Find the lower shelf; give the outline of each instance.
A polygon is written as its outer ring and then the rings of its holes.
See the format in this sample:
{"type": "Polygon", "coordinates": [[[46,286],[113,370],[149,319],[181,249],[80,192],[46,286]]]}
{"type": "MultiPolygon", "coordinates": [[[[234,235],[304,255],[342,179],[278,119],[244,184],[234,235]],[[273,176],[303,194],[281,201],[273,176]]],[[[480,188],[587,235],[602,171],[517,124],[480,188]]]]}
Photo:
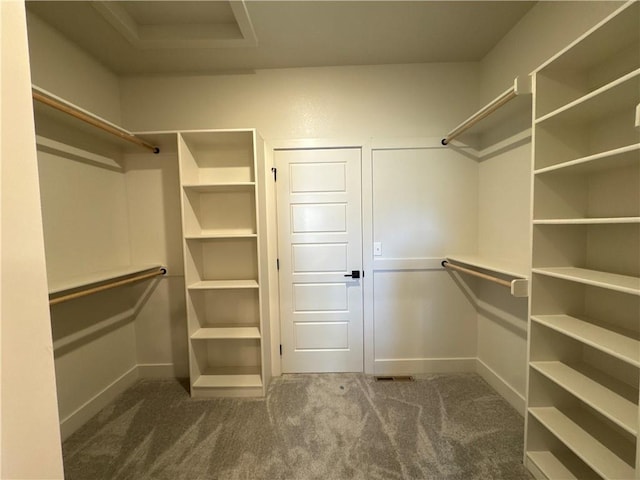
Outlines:
{"type": "Polygon", "coordinates": [[[241,397],[259,397],[264,395],[263,388],[263,383],[259,367],[222,367],[220,368],[209,368],[193,382],[191,390],[192,397],[222,397],[226,396],[241,397]]]}
{"type": "Polygon", "coordinates": [[[576,423],[559,410],[553,407],[537,407],[529,409],[530,414],[534,417],[581,459],[595,471],[605,479],[635,479],[635,470],[608,448],[584,430],[576,423]]]}
{"type": "Polygon", "coordinates": [[[547,451],[532,451],[527,453],[527,461],[531,463],[548,479],[581,480],[599,479],[599,477],[574,458],[568,458],[568,455],[561,459],[554,453],[547,451]]]}
{"type": "Polygon", "coordinates": [[[611,328],[605,328],[577,317],[564,314],[557,314],[555,315],[540,315],[532,316],[531,320],[559,332],[635,366],[640,368],[640,341],[631,336],[626,336],[616,332],[611,328]]]}
{"type": "MultiPolygon", "coordinates": [[[[636,436],[638,427],[638,405],[630,401],[617,392],[606,387],[581,371],[559,361],[536,361],[530,363],[531,367],[552,381],[631,434],[636,436]]],[[[634,394],[636,399],[638,395],[636,390],[634,394]]]]}
{"type": "Polygon", "coordinates": [[[201,281],[190,284],[186,287],[190,290],[205,290],[228,289],[257,289],[259,286],[256,280],[211,280],[207,281],[201,281]]]}
{"type": "Polygon", "coordinates": [[[258,327],[208,327],[204,328],[200,328],[191,335],[191,340],[204,340],[227,339],[260,339],[261,337],[260,332],[258,327]]]}

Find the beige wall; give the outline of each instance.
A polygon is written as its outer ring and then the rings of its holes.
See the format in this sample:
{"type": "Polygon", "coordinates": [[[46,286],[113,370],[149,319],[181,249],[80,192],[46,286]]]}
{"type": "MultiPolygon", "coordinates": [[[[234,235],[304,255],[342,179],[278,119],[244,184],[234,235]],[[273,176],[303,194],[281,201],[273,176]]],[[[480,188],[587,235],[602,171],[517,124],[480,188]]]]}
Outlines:
{"type": "MultiPolygon", "coordinates": [[[[322,139],[325,145],[333,141],[363,142],[383,138],[439,137],[464,114],[465,106],[476,101],[478,80],[477,64],[430,64],[264,70],[254,74],[202,77],[124,78],[122,84],[124,121],[131,130],[158,130],[256,127],[268,143],[280,145],[294,139],[322,139]]],[[[455,359],[455,369],[468,368],[464,361],[475,356],[475,314],[472,306],[444,273],[422,272],[415,283],[416,272],[377,272],[371,277],[378,301],[370,318],[364,320],[375,332],[376,343],[365,346],[372,361],[364,367],[372,373],[407,367],[417,373],[433,369],[433,359],[455,359]],[[424,307],[413,308],[410,294],[404,301],[392,292],[408,291],[405,285],[423,286],[433,294],[423,299],[424,307]],[[397,322],[390,313],[395,308],[403,308],[404,323],[397,322]],[[426,332],[425,341],[414,341],[418,337],[406,334],[416,329],[426,332]],[[456,334],[457,329],[469,332],[464,338],[456,334]],[[444,322],[444,317],[457,317],[457,322],[444,322]]],[[[410,212],[399,230],[393,216],[376,216],[375,227],[385,245],[386,258],[445,255],[444,239],[462,239],[461,243],[476,245],[467,232],[475,232],[475,186],[477,182],[477,165],[472,161],[440,148],[425,161],[419,158],[406,162],[399,159],[387,167],[399,174],[398,183],[404,178],[414,182],[408,188],[418,196],[406,197],[407,190],[385,188],[390,176],[383,174],[365,184],[379,210],[392,203],[398,208],[410,212]],[[414,227],[421,203],[420,192],[436,192],[437,205],[451,205],[453,216],[433,215],[433,231],[448,231],[446,236],[433,235],[434,244],[426,248],[409,247],[402,239],[419,244],[414,227]],[[449,201],[455,191],[451,183],[460,169],[471,183],[469,205],[449,201]]],[[[367,153],[362,161],[371,168],[372,156],[367,153]]],[[[374,172],[384,167],[379,162],[374,172]]],[[[377,207],[364,204],[365,210],[377,207]]],[[[180,230],[177,219],[174,231],[180,230]]]]}
{"type": "Polygon", "coordinates": [[[463,114],[465,104],[474,103],[478,92],[477,64],[419,64],[411,65],[366,66],[261,70],[254,74],[187,77],[176,76],[155,78],[143,77],[124,78],[121,83],[123,121],[130,130],[148,130],[256,127],[268,143],[280,139],[313,138],[329,138],[414,137],[439,136],[463,114]]]}
{"type": "Polygon", "coordinates": [[[527,75],[549,58],[573,41],[624,3],[620,1],[541,1],[536,4],[521,20],[491,51],[481,62],[481,102],[487,102],[509,87],[516,76],[527,75]]]}
{"type": "Polygon", "coordinates": [[[32,80],[33,84],[69,101],[116,124],[120,124],[120,97],[118,76],[104,67],[58,32],[29,11],[27,17],[32,80]]]}
{"type": "Polygon", "coordinates": [[[0,407],[1,427],[1,466],[0,477],[4,479],[63,479],[63,471],[57,408],[43,240],[31,99],[24,2],[2,1],[0,5],[0,22],[2,58],[1,73],[1,198],[1,291],[1,376],[2,384],[0,407]]]}

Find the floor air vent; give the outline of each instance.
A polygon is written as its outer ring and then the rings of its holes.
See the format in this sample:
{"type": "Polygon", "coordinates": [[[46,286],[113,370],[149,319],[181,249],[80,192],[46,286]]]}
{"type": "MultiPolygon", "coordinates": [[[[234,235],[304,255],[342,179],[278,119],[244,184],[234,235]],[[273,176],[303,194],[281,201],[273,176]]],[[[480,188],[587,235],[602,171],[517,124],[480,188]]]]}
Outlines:
{"type": "Polygon", "coordinates": [[[414,380],[415,379],[411,376],[375,376],[375,381],[382,382],[413,382],[414,380]]]}

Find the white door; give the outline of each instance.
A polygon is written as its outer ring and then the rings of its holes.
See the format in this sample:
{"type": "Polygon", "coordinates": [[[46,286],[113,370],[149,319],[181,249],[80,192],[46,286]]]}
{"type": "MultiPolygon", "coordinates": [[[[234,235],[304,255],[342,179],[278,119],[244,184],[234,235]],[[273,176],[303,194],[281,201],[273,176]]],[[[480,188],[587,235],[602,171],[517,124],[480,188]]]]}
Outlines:
{"type": "Polygon", "coordinates": [[[363,372],[363,308],[361,271],[362,261],[361,206],[361,148],[334,149],[279,150],[275,154],[277,172],[278,234],[282,360],[282,370],[286,373],[321,372],[363,372]]]}

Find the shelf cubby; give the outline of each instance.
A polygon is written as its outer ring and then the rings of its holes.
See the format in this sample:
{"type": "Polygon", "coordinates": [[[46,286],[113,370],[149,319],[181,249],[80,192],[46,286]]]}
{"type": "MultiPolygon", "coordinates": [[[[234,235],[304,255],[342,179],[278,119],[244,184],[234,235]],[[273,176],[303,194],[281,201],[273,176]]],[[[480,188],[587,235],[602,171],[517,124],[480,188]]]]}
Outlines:
{"type": "Polygon", "coordinates": [[[640,41],[639,27],[640,9],[637,3],[629,3],[622,8],[619,13],[598,27],[589,32],[545,63],[536,71],[536,88],[535,103],[539,118],[586,95],[591,93],[640,67],[640,57],[637,52],[640,41]]]}
{"type": "Polygon", "coordinates": [[[640,194],[637,189],[640,178],[640,145],[636,144],[618,154],[571,165],[561,169],[547,170],[543,173],[536,174],[534,178],[534,188],[536,192],[534,203],[534,222],[540,222],[544,220],[564,219],[568,221],[590,220],[594,222],[600,219],[604,222],[638,222],[640,215],[640,194]]]}
{"type": "Polygon", "coordinates": [[[529,465],[533,464],[533,467],[540,471],[543,476],[549,479],[576,480],[601,480],[601,477],[570,451],[563,451],[559,449],[552,452],[547,450],[535,451],[529,451],[527,454],[527,460],[529,465]]]}
{"type": "Polygon", "coordinates": [[[241,185],[234,185],[198,187],[183,187],[184,192],[183,196],[185,236],[192,238],[220,236],[245,236],[256,235],[255,184],[243,184],[241,185]]]}
{"type": "Polygon", "coordinates": [[[606,430],[580,411],[569,412],[563,411],[555,407],[535,407],[529,409],[529,414],[570,449],[579,458],[604,479],[633,479],[635,475],[635,470],[633,466],[634,459],[630,458],[631,442],[625,441],[614,443],[612,439],[619,440],[617,436],[610,434],[602,435],[597,432],[595,436],[593,431],[599,429],[606,430]],[[598,438],[605,438],[607,444],[603,444],[598,438]]]}
{"type": "Polygon", "coordinates": [[[624,333],[619,333],[619,329],[615,326],[607,324],[603,326],[588,318],[562,314],[548,315],[532,316],[532,322],[539,324],[556,331],[566,336],[621,360],[636,367],[640,368],[640,342],[637,332],[628,331],[624,333]]]}
{"type": "Polygon", "coordinates": [[[194,331],[204,328],[210,328],[230,326],[245,327],[260,327],[260,300],[257,282],[253,282],[250,288],[204,289],[193,288],[188,290],[187,305],[189,313],[189,318],[192,323],[190,330],[194,331]]]}
{"type": "Polygon", "coordinates": [[[256,238],[218,238],[216,239],[186,239],[186,255],[191,274],[189,280],[189,284],[204,281],[224,281],[253,280],[258,281],[258,263],[256,247],[256,238]]]}
{"type": "Polygon", "coordinates": [[[631,289],[640,289],[640,223],[626,223],[580,224],[533,224],[533,269],[551,269],[555,271],[568,268],[575,271],[566,271],[567,275],[592,276],[593,280],[623,285],[631,289]],[[606,274],[612,274],[611,279],[605,278],[606,274]],[[602,274],[589,274],[590,270],[602,274]]]}
{"type": "Polygon", "coordinates": [[[249,183],[255,182],[255,159],[252,131],[220,131],[216,132],[185,132],[180,134],[180,150],[182,158],[182,184],[190,186],[249,183]]]}
{"type": "MultiPolygon", "coordinates": [[[[555,360],[557,361],[539,361],[531,362],[531,368],[559,386],[578,399],[632,435],[637,437],[638,419],[638,404],[629,400],[612,388],[603,385],[592,377],[598,377],[597,372],[594,376],[594,370],[555,360]]],[[[629,390],[623,386],[621,390],[629,390]]]]}
{"type": "Polygon", "coordinates": [[[213,339],[191,338],[192,374],[192,395],[196,397],[217,396],[261,396],[263,385],[261,370],[261,344],[259,339],[253,338],[224,337],[213,339]]]}

